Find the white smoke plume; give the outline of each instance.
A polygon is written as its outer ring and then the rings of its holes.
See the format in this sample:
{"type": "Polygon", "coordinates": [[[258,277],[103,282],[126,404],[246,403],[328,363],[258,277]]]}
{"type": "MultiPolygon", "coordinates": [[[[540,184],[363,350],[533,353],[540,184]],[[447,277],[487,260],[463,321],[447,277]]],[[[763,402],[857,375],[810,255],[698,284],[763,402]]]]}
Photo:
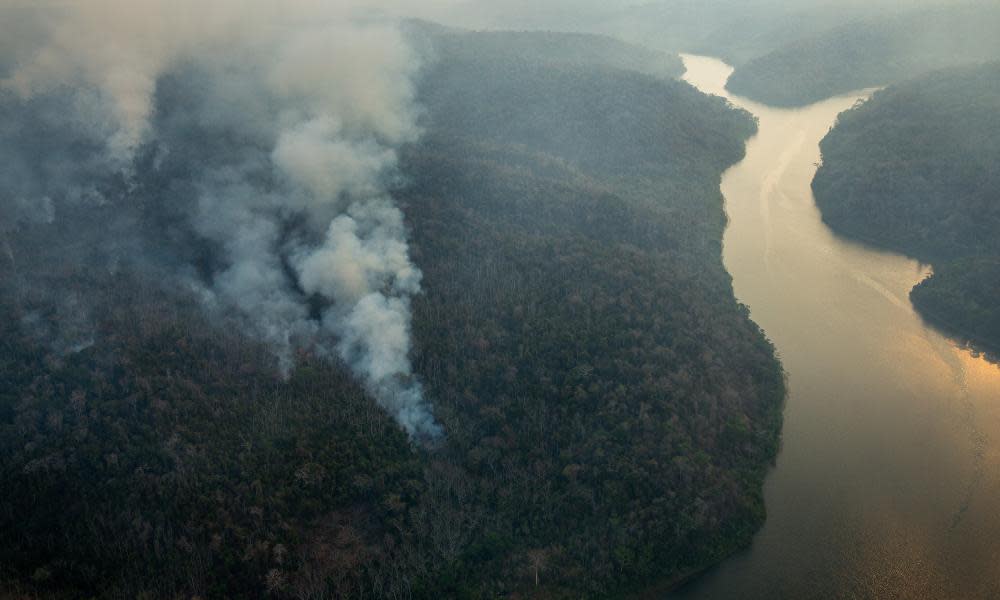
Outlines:
{"type": "MultiPolygon", "coordinates": [[[[221,250],[222,258],[209,277],[182,279],[199,293],[210,310],[237,312],[250,331],[271,345],[285,370],[292,368],[296,349],[309,348],[338,354],[412,437],[440,435],[411,367],[410,297],[420,291],[421,272],[410,261],[403,217],[386,188],[396,169],[396,148],[419,137],[413,84],[420,62],[397,28],[384,15],[400,12],[400,5],[344,0],[38,0],[5,9],[41,34],[19,41],[14,64],[0,72],[0,91],[25,105],[56,95],[70,95],[66,127],[101,147],[98,168],[122,177],[130,194],[141,195],[142,169],[168,169],[160,165],[182,164],[191,197],[160,195],[160,201],[183,208],[192,231],[221,250]],[[156,155],[150,167],[142,157],[156,155]]],[[[93,197],[92,185],[77,174],[64,180],[63,197],[93,197]]],[[[0,37],[17,36],[0,24],[0,37]]]]}

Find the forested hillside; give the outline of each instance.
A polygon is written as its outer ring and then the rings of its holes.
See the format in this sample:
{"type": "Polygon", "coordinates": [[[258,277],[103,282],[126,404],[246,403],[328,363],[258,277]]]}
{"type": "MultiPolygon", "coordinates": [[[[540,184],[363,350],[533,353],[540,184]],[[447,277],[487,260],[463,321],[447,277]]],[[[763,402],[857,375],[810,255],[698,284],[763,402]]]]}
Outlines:
{"type": "MultiPolygon", "coordinates": [[[[100,182],[117,193],[100,210],[75,213],[72,202],[57,204],[58,220],[46,214],[3,228],[0,289],[4,314],[0,364],[0,574],[7,591],[90,597],[177,597],[602,598],[701,569],[746,544],[764,518],[761,483],[778,447],[785,382],[771,346],[735,299],[720,254],[724,217],[718,184],[721,171],[740,158],[754,125],[749,116],[670,79],[675,62],[595,38],[588,56],[571,51],[589,39],[515,34],[496,52],[497,35],[422,30],[422,44],[433,51],[419,84],[425,136],[401,152],[402,177],[393,194],[405,213],[413,258],[424,274],[423,293],[414,299],[414,366],[445,435],[414,444],[333,358],[303,352],[285,380],[267,350],[203,309],[191,292],[157,277],[158,264],[90,260],[110,243],[126,258],[112,226],[125,220],[156,233],[162,259],[184,251],[207,269],[217,259],[214,248],[171,219],[171,202],[190,202],[189,169],[223,151],[226,139],[204,139],[184,153],[147,153],[137,165],[137,182],[100,182]]],[[[185,117],[186,85],[180,78],[158,88],[158,119],[185,117]]]]}
{"type": "Polygon", "coordinates": [[[623,42],[616,38],[590,34],[529,31],[491,31],[473,32],[445,27],[422,21],[411,21],[409,26],[416,39],[421,41],[432,60],[435,55],[447,59],[461,56],[466,60],[474,60],[526,62],[541,66],[551,65],[602,67],[640,72],[657,78],[677,78],[685,72],[679,56],[623,42]]]}
{"type": "Polygon", "coordinates": [[[775,106],[801,106],[855,90],[892,84],[939,68],[1000,58],[1000,8],[993,3],[977,2],[956,6],[916,10],[898,14],[862,18],[813,35],[807,35],[752,60],[736,69],[727,86],[733,93],[775,106]]]}
{"type": "Polygon", "coordinates": [[[838,124],[822,143],[823,163],[812,186],[825,221],[841,233],[933,263],[935,275],[916,287],[911,295],[916,307],[929,319],[964,338],[971,338],[992,349],[1000,348],[1000,170],[1000,64],[992,64],[937,72],[878,92],[870,101],[840,116],[838,124]]]}

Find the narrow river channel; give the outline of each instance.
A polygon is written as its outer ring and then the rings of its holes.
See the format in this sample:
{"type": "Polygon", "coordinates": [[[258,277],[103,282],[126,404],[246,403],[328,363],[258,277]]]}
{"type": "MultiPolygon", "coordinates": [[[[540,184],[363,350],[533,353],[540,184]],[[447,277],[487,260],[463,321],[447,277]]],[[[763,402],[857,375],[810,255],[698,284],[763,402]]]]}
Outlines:
{"type": "Polygon", "coordinates": [[[723,175],[722,188],[730,221],[724,239],[724,258],[738,296],[776,346],[789,378],[790,393],[786,407],[782,450],[764,488],[769,518],[750,549],[725,561],[674,594],[674,598],[1000,598],[1000,367],[963,349],[922,322],[908,301],[909,290],[927,274],[927,268],[903,256],[878,251],[838,238],[822,223],[809,186],[820,160],[819,142],[842,112],[864,98],[866,93],[837,97],[802,109],[780,110],[729,95],[723,88],[732,68],[715,59],[685,55],[686,80],[704,92],[722,96],[759,117],[759,132],[748,144],[746,158],[723,175]]]}

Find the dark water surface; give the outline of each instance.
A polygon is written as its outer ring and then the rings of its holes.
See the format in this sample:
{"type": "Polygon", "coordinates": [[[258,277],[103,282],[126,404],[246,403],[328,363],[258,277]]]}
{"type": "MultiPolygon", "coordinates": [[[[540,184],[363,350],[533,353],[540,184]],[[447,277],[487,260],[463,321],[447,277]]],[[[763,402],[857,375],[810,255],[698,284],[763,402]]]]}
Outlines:
{"type": "Polygon", "coordinates": [[[922,322],[909,303],[908,291],[927,274],[927,268],[903,256],[873,250],[837,237],[822,223],[809,186],[820,159],[818,144],[840,113],[868,95],[863,93],[834,98],[802,109],[775,109],[727,94],[723,88],[732,68],[715,59],[686,55],[687,81],[705,92],[723,96],[760,118],[760,133],[748,143],[746,159],[724,174],[722,188],[730,221],[725,237],[724,261],[734,280],[735,292],[775,344],[789,376],[790,394],[786,408],[782,451],[765,487],[768,520],[749,550],[731,558],[673,596],[681,598],[1000,598],[1000,368],[961,348],[922,322]]]}

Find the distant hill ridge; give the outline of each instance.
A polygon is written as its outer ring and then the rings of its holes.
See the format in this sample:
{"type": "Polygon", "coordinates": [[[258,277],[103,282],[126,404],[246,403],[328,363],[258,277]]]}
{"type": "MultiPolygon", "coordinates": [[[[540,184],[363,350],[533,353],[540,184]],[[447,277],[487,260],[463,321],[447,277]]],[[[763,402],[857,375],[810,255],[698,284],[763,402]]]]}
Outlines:
{"type": "Polygon", "coordinates": [[[726,86],[733,93],[775,106],[801,106],[855,90],[886,85],[908,79],[930,71],[947,67],[1000,59],[1000,5],[972,3],[948,8],[922,9],[876,18],[860,19],[788,44],[738,67],[726,86]]]}

